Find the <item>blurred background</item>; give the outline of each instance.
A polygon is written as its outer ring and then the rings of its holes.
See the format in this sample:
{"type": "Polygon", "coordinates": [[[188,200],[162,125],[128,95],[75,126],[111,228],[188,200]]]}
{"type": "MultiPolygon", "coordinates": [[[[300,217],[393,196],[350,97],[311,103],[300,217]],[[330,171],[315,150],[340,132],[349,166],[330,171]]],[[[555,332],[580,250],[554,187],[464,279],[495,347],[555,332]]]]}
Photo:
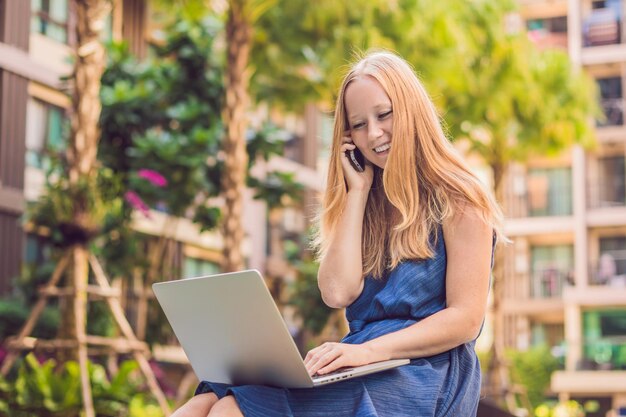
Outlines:
{"type": "Polygon", "coordinates": [[[438,107],[449,137],[497,198],[505,212],[505,232],[513,242],[497,250],[489,313],[477,345],[484,373],[484,397],[479,415],[626,417],[626,136],[623,83],[626,78],[626,34],[623,29],[625,0],[437,0],[348,0],[0,0],[0,337],[1,347],[0,415],[162,416],[192,395],[197,381],[151,291],[152,283],[248,268],[260,269],[302,353],[324,341],[338,341],[348,329],[342,311],[325,308],[316,287],[317,265],[311,243],[328,161],[335,97],[343,73],[358,54],[377,47],[396,51],[412,64],[438,107]]]}

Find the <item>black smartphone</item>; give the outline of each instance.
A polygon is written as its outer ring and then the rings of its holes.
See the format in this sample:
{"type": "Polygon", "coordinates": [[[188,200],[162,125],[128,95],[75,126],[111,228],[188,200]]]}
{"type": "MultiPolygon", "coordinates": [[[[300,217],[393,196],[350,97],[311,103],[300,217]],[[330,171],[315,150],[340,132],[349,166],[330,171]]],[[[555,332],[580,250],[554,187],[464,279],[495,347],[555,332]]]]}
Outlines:
{"type": "Polygon", "coordinates": [[[365,164],[365,159],[363,155],[359,149],[355,148],[356,149],[346,151],[349,161],[354,169],[358,172],[364,172],[365,164]]]}

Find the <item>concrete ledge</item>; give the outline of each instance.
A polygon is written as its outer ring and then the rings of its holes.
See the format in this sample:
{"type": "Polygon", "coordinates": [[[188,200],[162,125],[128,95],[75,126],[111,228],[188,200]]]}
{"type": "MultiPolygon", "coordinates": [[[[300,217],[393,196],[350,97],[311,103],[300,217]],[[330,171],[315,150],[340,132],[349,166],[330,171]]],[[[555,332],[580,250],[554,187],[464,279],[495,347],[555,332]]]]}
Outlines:
{"type": "Polygon", "coordinates": [[[552,374],[551,381],[551,390],[554,392],[563,392],[580,395],[589,395],[602,394],[602,395],[623,393],[626,392],[626,371],[557,371],[552,374]]]}
{"type": "Polygon", "coordinates": [[[30,57],[28,53],[21,50],[15,47],[0,43],[0,68],[25,78],[32,81],[55,88],[60,88],[61,84],[60,77],[63,75],[55,72],[36,62],[30,57]]]}
{"type": "Polygon", "coordinates": [[[0,211],[10,212],[17,214],[23,214],[25,207],[25,198],[22,190],[14,188],[4,187],[0,187],[0,211]]]}

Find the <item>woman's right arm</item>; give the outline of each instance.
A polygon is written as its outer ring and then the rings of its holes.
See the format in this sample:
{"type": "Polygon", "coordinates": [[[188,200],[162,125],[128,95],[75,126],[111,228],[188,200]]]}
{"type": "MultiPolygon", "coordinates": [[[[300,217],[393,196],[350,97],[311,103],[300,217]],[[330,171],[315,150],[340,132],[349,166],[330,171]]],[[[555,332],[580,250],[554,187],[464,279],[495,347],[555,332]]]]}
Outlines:
{"type": "MultiPolygon", "coordinates": [[[[346,157],[342,156],[342,166],[348,185],[348,191],[345,206],[335,229],[330,237],[330,243],[327,251],[321,260],[318,275],[318,284],[324,301],[329,307],[336,308],[347,307],[359,296],[363,288],[363,276],[361,247],[363,218],[369,192],[373,177],[373,169],[370,163],[366,162],[365,172],[357,173],[350,165],[346,157]]],[[[343,156],[348,149],[354,149],[354,145],[346,142],[341,149],[343,156]]]]}

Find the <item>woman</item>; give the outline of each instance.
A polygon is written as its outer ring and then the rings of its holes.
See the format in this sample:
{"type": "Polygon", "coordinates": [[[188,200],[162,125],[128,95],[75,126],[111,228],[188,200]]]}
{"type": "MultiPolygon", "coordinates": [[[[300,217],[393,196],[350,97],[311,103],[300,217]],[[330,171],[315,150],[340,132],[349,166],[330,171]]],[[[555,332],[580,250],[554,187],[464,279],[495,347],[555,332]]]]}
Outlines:
{"type": "Polygon", "coordinates": [[[410,66],[401,58],[389,52],[376,52],[366,56],[354,65],[343,81],[337,101],[331,159],[317,242],[320,250],[319,286],[324,300],[330,307],[346,309],[351,331],[340,343],[326,343],[310,351],[304,360],[310,374],[324,374],[346,366],[356,366],[393,358],[414,358],[409,365],[313,389],[288,390],[261,386],[229,386],[202,381],[194,397],[177,412],[176,416],[321,416],[331,413],[335,416],[472,416],[476,414],[480,390],[480,370],[473,344],[480,332],[486,307],[494,245],[500,229],[501,214],[497,205],[460,158],[445,136],[433,104],[410,66]],[[353,167],[351,151],[364,156],[362,170],[353,167]]]}

